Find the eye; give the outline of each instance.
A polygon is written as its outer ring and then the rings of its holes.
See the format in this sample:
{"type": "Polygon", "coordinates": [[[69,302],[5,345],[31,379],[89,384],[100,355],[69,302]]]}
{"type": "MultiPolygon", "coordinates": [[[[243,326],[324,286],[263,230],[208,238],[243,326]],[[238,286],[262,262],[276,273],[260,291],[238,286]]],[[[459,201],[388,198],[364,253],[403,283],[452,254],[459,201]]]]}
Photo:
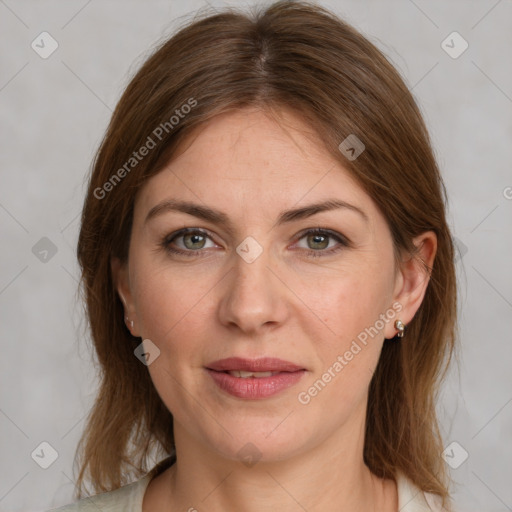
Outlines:
{"type": "Polygon", "coordinates": [[[313,257],[326,256],[337,252],[349,246],[348,240],[341,234],[324,229],[313,229],[307,231],[300,236],[299,240],[306,240],[307,247],[305,247],[307,254],[313,257]],[[338,242],[336,243],[331,244],[331,242],[338,242]]]}
{"type": "MultiPolygon", "coordinates": [[[[168,253],[193,257],[207,255],[208,251],[203,251],[203,249],[208,249],[216,246],[208,232],[197,228],[185,228],[165,237],[160,244],[168,253]],[[209,241],[212,245],[207,245],[209,241]]],[[[339,233],[325,229],[308,229],[299,236],[298,240],[306,240],[307,247],[297,246],[305,250],[308,256],[315,257],[328,256],[350,246],[349,240],[339,233]]]]}
{"type": "Polygon", "coordinates": [[[206,246],[208,240],[213,243],[209,234],[205,231],[195,228],[185,228],[164,238],[161,245],[170,253],[191,256],[199,255],[203,249],[214,247],[215,245],[206,246]],[[178,247],[178,248],[173,247],[173,244],[178,247]]]}

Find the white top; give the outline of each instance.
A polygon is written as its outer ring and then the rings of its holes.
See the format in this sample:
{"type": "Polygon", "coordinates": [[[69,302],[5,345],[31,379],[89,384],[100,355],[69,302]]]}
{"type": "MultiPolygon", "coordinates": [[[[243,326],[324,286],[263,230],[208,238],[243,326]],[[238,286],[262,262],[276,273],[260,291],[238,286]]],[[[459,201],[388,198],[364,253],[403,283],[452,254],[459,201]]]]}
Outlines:
{"type": "MultiPolygon", "coordinates": [[[[135,482],[112,491],[103,493],[90,497],[82,499],[72,504],[67,505],[47,512],[142,512],[142,504],[145,491],[154,475],[149,472],[146,476],[135,482]]],[[[399,512],[445,512],[440,503],[440,498],[434,494],[423,492],[418,488],[404,475],[399,473],[397,478],[398,502],[399,512]]]]}

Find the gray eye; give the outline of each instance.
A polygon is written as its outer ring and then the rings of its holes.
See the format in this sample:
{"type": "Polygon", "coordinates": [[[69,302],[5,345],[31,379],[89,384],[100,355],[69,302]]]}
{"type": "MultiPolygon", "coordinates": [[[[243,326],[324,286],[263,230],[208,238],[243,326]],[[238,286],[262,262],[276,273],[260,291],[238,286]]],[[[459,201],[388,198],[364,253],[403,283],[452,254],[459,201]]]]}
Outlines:
{"type": "Polygon", "coordinates": [[[181,237],[184,242],[184,246],[188,249],[200,249],[204,248],[205,242],[207,237],[201,234],[195,233],[187,233],[181,237]]]}
{"type": "Polygon", "coordinates": [[[307,235],[308,247],[312,249],[325,249],[328,247],[330,238],[332,238],[328,235],[320,234],[311,234],[307,235]]]}

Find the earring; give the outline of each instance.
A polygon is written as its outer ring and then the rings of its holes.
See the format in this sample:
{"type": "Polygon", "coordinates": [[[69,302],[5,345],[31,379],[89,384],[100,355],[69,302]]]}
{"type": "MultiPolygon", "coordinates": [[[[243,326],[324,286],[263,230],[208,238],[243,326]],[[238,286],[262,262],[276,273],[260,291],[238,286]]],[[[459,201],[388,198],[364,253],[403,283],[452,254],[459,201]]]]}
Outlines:
{"type": "Polygon", "coordinates": [[[125,322],[128,326],[128,321],[130,324],[131,329],[133,329],[134,322],[132,321],[134,320],[129,321],[129,317],[127,315],[125,318],[125,322]]]}
{"type": "Polygon", "coordinates": [[[401,320],[396,320],[394,324],[395,328],[398,330],[397,337],[401,338],[404,336],[405,326],[401,320]]]}

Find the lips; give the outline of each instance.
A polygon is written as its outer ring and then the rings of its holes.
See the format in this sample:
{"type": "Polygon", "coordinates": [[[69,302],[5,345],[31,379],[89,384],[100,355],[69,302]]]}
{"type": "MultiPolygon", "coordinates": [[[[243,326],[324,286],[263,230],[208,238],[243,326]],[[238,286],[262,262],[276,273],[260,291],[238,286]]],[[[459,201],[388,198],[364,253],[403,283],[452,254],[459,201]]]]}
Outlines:
{"type": "Polygon", "coordinates": [[[206,369],[209,375],[222,391],[238,398],[249,399],[257,399],[268,398],[281,392],[297,383],[306,372],[306,369],[288,361],[275,358],[248,359],[235,357],[216,361],[207,365],[206,369]]]}
{"type": "Polygon", "coordinates": [[[233,377],[244,378],[263,378],[272,376],[277,374],[281,372],[277,372],[268,371],[264,372],[255,372],[240,370],[231,370],[226,372],[233,377]]]}
{"type": "Polygon", "coordinates": [[[207,365],[206,367],[211,370],[227,372],[232,371],[259,372],[293,372],[305,369],[293,363],[282,359],[266,357],[255,359],[249,359],[236,357],[232,357],[216,361],[207,365]]]}

